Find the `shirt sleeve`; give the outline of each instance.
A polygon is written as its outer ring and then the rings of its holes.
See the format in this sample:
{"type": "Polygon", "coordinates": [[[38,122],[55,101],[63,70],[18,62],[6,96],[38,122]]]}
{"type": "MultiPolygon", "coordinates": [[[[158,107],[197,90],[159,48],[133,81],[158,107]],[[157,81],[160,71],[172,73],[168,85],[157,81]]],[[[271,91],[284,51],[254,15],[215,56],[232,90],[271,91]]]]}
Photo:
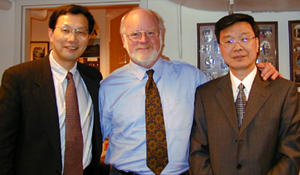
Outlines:
{"type": "Polygon", "coordinates": [[[99,106],[100,122],[102,133],[103,138],[102,136],[103,142],[109,134],[111,130],[111,124],[112,116],[109,111],[108,108],[107,103],[105,103],[106,96],[104,95],[107,93],[103,92],[106,90],[105,89],[102,85],[100,85],[99,94],[99,106]]]}
{"type": "Polygon", "coordinates": [[[209,77],[204,74],[200,69],[196,68],[196,73],[197,71],[196,78],[196,87],[197,87],[209,81],[210,80],[209,77]]]}

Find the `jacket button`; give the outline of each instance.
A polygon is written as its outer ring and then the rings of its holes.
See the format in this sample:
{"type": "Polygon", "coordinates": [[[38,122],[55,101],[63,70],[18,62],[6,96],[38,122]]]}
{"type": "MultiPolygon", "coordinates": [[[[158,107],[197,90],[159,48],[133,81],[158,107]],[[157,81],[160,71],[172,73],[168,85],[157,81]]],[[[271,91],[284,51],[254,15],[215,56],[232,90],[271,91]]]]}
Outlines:
{"type": "Polygon", "coordinates": [[[241,169],[242,165],[240,164],[238,164],[236,168],[239,169],[241,169]]]}

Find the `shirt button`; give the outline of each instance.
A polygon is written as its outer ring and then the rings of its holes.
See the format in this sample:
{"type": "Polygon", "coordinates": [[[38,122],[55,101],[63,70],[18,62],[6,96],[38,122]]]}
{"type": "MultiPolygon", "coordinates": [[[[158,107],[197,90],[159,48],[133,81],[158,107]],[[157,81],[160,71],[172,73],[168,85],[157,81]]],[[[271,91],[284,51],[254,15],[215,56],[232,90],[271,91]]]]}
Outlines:
{"type": "Polygon", "coordinates": [[[236,168],[239,169],[241,169],[242,165],[240,164],[238,164],[236,168]]]}

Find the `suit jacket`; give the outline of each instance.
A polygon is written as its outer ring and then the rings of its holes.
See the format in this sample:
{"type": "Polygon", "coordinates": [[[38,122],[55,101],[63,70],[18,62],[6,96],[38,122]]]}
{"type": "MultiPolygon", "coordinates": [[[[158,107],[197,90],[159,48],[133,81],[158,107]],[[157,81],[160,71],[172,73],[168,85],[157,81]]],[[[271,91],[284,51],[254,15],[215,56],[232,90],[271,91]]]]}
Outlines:
{"type": "Polygon", "coordinates": [[[263,175],[267,174],[288,175],[298,175],[300,160],[300,121],[299,102],[296,85],[292,82],[279,78],[275,80],[262,81],[258,71],[249,95],[241,128],[238,130],[238,122],[234,102],[231,82],[229,73],[225,76],[207,83],[197,88],[195,99],[195,116],[191,136],[190,156],[189,161],[192,174],[196,174],[234,175],[238,174],[245,175],[263,175]]]}
{"type": "MultiPolygon", "coordinates": [[[[62,166],[59,122],[54,85],[48,55],[46,58],[34,61],[27,62],[10,68],[4,72],[0,89],[0,174],[6,174],[39,175],[41,174],[46,175],[61,174],[62,166]]],[[[94,110],[94,122],[92,138],[92,160],[90,166],[91,174],[97,174],[99,170],[99,165],[102,148],[102,137],[99,119],[98,100],[99,82],[102,78],[101,73],[95,68],[79,63],[78,62],[77,68],[85,83],[92,99],[94,110]]]]}

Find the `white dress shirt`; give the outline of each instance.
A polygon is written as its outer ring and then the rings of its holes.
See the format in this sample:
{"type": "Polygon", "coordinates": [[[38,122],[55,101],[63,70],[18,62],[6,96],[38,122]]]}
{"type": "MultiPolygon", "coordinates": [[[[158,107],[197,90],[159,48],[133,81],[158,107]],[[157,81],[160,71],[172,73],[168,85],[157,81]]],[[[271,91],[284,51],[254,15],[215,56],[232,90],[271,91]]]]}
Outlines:
{"type": "MultiPolygon", "coordinates": [[[[92,100],[83,79],[80,74],[77,70],[77,62],[74,67],[70,71],[73,75],[74,80],[77,93],[78,103],[80,116],[81,124],[83,139],[83,168],[85,168],[90,164],[92,157],[92,142],[91,144],[93,127],[94,117],[92,100]]],[[[65,119],[66,115],[65,100],[65,95],[67,84],[68,83],[66,77],[68,71],[61,66],[55,61],[51,51],[49,58],[55,89],[56,101],[58,112],[59,119],[60,137],[61,144],[62,166],[62,171],[63,173],[64,166],[65,144],[65,119]]]]}
{"type": "Polygon", "coordinates": [[[245,88],[244,89],[244,93],[246,97],[247,102],[253,82],[257,72],[257,68],[255,67],[253,71],[244,78],[243,81],[240,80],[232,74],[231,70],[230,73],[230,77],[232,85],[232,89],[234,100],[235,103],[239,90],[238,89],[239,84],[241,83],[243,84],[245,88]]]}

